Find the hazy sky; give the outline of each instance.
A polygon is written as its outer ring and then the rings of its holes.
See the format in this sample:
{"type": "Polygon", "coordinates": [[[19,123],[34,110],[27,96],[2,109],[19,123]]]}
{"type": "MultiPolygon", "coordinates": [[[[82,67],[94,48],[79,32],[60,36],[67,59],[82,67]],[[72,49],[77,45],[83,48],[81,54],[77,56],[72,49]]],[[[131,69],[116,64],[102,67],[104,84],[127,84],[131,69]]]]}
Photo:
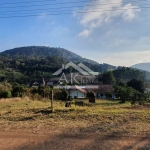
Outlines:
{"type": "Polygon", "coordinates": [[[36,0],[0,0],[0,51],[2,51],[16,47],[36,45],[43,45],[53,47],[61,47],[67,49],[80,55],[83,57],[91,59],[101,63],[107,63],[118,66],[129,66],[137,63],[146,62],[150,62],[150,0],[110,0],[36,0]],[[20,16],[27,16],[25,17],[18,17],[20,16]]]}

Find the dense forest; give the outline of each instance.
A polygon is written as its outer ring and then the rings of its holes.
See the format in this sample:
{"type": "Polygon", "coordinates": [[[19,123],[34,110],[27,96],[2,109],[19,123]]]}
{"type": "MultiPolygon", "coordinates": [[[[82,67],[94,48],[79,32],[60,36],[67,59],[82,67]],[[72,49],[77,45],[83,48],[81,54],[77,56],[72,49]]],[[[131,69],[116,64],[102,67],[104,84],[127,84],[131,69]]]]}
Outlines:
{"type": "MultiPolygon", "coordinates": [[[[0,82],[5,82],[3,81],[12,82],[16,82],[20,84],[28,85],[32,82],[41,80],[43,78],[48,81],[52,77],[52,73],[53,73],[59,69],[62,65],[62,64],[66,64],[67,62],[71,61],[75,63],[83,63],[87,66],[94,71],[98,72],[101,74],[103,73],[111,70],[116,80],[121,80],[128,81],[132,79],[136,79],[145,80],[145,75],[149,75],[149,73],[147,72],[142,71],[134,69],[123,67],[117,67],[107,64],[99,64],[96,62],[82,57],[76,54],[64,49],[60,48],[53,48],[41,46],[31,46],[29,47],[22,47],[9,50],[0,53],[0,82]]],[[[71,70],[73,69],[69,68],[68,72],[73,71],[71,70]]]]}
{"type": "Polygon", "coordinates": [[[40,46],[32,46],[30,47],[23,47],[5,51],[1,53],[0,54],[0,82],[5,81],[12,82],[16,82],[22,84],[28,84],[34,81],[41,80],[42,77],[48,80],[53,76],[51,75],[63,65],[61,64],[65,64],[70,61],[71,61],[75,63],[79,63],[81,62],[83,63],[95,71],[99,72],[103,72],[109,70],[115,69],[116,67],[111,65],[105,64],[99,64],[96,62],[88,59],[82,58],[82,57],[67,50],[60,48],[52,48],[40,46]]]}

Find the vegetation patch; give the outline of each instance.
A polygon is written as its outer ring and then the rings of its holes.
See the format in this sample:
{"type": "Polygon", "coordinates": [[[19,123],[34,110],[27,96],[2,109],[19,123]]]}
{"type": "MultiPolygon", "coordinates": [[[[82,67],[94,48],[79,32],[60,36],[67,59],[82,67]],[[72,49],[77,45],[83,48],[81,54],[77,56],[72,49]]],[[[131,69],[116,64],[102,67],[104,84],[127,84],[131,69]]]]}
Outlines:
{"type": "Polygon", "coordinates": [[[138,106],[138,108],[131,106],[130,101],[120,105],[117,100],[96,100],[96,103],[92,104],[87,101],[89,100],[84,100],[86,105],[82,107],[73,105],[67,109],[65,106],[65,102],[61,101],[54,101],[54,113],[51,112],[50,105],[50,101],[44,101],[30,100],[26,101],[26,99],[22,99],[15,101],[11,100],[0,102],[0,114],[1,130],[5,130],[6,127],[11,129],[18,128],[30,128],[34,130],[41,128],[42,131],[45,127],[50,130],[54,129],[56,130],[61,129],[68,130],[71,132],[94,132],[99,133],[103,132],[105,133],[116,132],[122,133],[135,134],[150,133],[150,109],[144,106],[138,106]]]}

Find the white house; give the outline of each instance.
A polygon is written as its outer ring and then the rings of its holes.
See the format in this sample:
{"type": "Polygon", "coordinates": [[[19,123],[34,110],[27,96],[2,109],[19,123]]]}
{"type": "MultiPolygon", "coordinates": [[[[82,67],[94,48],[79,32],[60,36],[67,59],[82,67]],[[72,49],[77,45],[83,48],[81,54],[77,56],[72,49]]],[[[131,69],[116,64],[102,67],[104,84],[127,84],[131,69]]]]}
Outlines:
{"type": "Polygon", "coordinates": [[[87,92],[83,89],[78,86],[74,85],[76,86],[71,87],[70,90],[69,94],[71,98],[86,98],[86,94],[87,92]]]}

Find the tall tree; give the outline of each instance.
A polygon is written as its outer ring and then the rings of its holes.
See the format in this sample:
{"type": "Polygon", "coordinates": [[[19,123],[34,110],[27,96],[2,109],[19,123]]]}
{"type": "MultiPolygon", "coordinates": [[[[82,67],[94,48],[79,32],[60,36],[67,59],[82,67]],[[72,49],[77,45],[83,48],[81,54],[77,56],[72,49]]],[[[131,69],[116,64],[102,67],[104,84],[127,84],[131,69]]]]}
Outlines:
{"type": "Polygon", "coordinates": [[[139,80],[135,79],[130,80],[128,83],[127,81],[127,85],[133,88],[142,93],[144,93],[145,89],[145,85],[144,81],[139,80]]]}
{"type": "Polygon", "coordinates": [[[103,84],[113,84],[117,81],[116,80],[112,72],[110,71],[108,72],[103,74],[102,78],[103,84]]]}

